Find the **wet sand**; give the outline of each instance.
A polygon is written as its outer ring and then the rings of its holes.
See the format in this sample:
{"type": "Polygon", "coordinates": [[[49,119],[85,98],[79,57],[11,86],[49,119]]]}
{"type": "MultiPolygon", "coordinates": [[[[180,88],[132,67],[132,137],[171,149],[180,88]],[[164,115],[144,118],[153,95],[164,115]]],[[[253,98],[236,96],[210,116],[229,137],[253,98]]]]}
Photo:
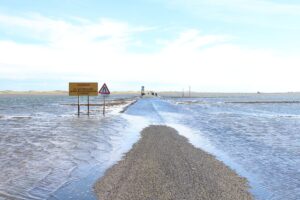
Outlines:
{"type": "Polygon", "coordinates": [[[184,200],[214,199],[231,200],[244,200],[253,199],[251,195],[248,191],[247,181],[243,178],[239,177],[236,173],[224,165],[224,164],[205,152],[192,146],[185,138],[179,135],[175,129],[164,126],[151,126],[146,128],[142,132],[142,137],[124,157],[121,161],[108,170],[104,176],[94,186],[98,198],[102,200],[184,200]]]}

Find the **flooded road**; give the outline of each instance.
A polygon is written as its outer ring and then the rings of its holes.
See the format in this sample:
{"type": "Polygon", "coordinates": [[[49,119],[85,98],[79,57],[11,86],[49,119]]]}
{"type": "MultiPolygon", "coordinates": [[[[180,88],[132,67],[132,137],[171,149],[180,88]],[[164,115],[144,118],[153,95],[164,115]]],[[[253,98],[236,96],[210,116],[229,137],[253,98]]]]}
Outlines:
{"type": "Polygon", "coordinates": [[[255,95],[251,96],[206,98],[189,98],[185,99],[179,98],[175,98],[144,100],[135,105],[136,110],[133,108],[126,113],[146,117],[154,124],[168,125],[178,130],[183,135],[189,139],[192,144],[212,154],[243,176],[247,178],[252,188],[251,191],[257,199],[270,199],[275,200],[286,199],[297,200],[300,196],[300,104],[298,103],[300,96],[284,95],[255,95]]]}
{"type": "MultiPolygon", "coordinates": [[[[252,192],[257,199],[299,199],[300,193],[300,134],[300,103],[238,103],[242,101],[258,101],[257,97],[212,98],[182,99],[171,98],[163,99],[155,98],[141,99],[131,107],[122,115],[116,111],[122,107],[115,108],[104,118],[100,115],[101,109],[92,107],[90,116],[82,114],[78,119],[75,107],[61,105],[76,102],[76,100],[65,96],[36,96],[32,97],[24,96],[1,96],[0,104],[0,199],[71,199],[77,198],[94,199],[92,185],[105,171],[109,167],[122,157],[140,137],[139,132],[148,125],[168,125],[173,127],[189,139],[192,144],[211,153],[249,180],[252,192]]],[[[299,100],[299,96],[292,97],[278,96],[267,96],[262,99],[267,101],[299,100]]]]}

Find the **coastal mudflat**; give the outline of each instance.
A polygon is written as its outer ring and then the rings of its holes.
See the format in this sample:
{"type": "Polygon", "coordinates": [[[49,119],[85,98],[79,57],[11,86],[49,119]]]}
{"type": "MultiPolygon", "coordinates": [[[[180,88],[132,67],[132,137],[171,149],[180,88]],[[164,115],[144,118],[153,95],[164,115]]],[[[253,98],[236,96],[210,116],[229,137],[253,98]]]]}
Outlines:
{"type": "Polygon", "coordinates": [[[194,147],[183,137],[179,135],[175,129],[165,126],[151,126],[146,128],[142,132],[142,137],[124,157],[124,158],[106,172],[106,173],[94,186],[98,198],[102,200],[116,200],[120,199],[125,200],[148,200],[152,199],[159,200],[180,200],[184,199],[189,200],[210,199],[235,200],[243,200],[254,199],[248,191],[247,181],[212,156],[201,150],[194,147]]]}

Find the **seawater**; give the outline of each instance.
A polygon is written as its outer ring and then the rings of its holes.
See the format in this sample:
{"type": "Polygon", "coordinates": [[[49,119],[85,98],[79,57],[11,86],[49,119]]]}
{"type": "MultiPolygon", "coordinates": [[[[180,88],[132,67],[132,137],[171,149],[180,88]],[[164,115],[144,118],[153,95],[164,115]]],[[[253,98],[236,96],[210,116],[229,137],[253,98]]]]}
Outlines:
{"type": "Polygon", "coordinates": [[[172,126],[177,129],[180,133],[189,139],[192,144],[214,155],[220,160],[233,169],[240,175],[248,179],[251,188],[250,190],[256,199],[262,199],[279,200],[283,199],[294,200],[300,199],[300,99],[300,95],[296,94],[281,94],[271,95],[255,94],[253,95],[246,95],[224,96],[209,98],[172,98],[145,100],[139,102],[127,113],[146,117],[150,120],[152,124],[162,124],[172,126]]]}
{"type": "MultiPolygon", "coordinates": [[[[247,178],[256,199],[300,199],[300,110],[300,96],[295,94],[289,94],[267,95],[246,95],[224,96],[209,98],[149,98],[141,99],[123,114],[110,114],[103,119],[100,108],[91,107],[91,116],[84,115],[86,108],[82,108],[82,116],[76,117],[77,108],[64,104],[77,103],[77,98],[62,96],[0,96],[0,199],[12,198],[17,199],[95,199],[92,187],[95,181],[104,174],[105,170],[121,158],[123,154],[130,149],[133,143],[137,141],[142,128],[151,124],[158,124],[174,126],[180,133],[188,138],[192,144],[213,154],[241,175],[247,178]]],[[[91,98],[91,103],[98,103],[101,98],[91,98]]],[[[111,98],[123,98],[118,95],[111,98]]],[[[87,100],[83,97],[82,102],[87,100]]]]}
{"type": "Polygon", "coordinates": [[[244,176],[250,181],[251,190],[257,199],[270,199],[274,200],[289,199],[300,199],[300,104],[296,102],[300,100],[300,95],[290,95],[258,95],[234,97],[228,97],[193,99],[176,99],[170,100],[171,104],[176,104],[175,110],[179,110],[174,117],[167,111],[169,118],[177,124],[182,124],[190,128],[200,135],[205,138],[207,144],[211,146],[208,150],[244,176]]]}
{"type": "MultiPolygon", "coordinates": [[[[95,199],[91,182],[96,180],[99,175],[108,167],[118,160],[122,154],[130,149],[130,147],[138,138],[138,133],[143,127],[138,126],[132,127],[130,123],[133,119],[125,115],[121,115],[108,108],[106,117],[102,116],[102,107],[91,107],[91,113],[88,117],[86,107],[82,107],[80,117],[77,116],[77,107],[68,105],[73,103],[77,103],[77,97],[40,95],[29,96],[27,95],[1,95],[0,101],[0,199],[47,199],[51,198],[56,199],[95,199]],[[62,188],[68,187],[76,191],[67,193],[57,192],[62,188]],[[88,185],[91,187],[72,187],[79,182],[83,182],[83,185],[88,185]],[[93,171],[97,172],[93,181],[88,178],[93,171]],[[126,144],[122,144],[125,140],[126,144]]],[[[132,96],[111,95],[108,100],[114,99],[133,98],[132,96]]],[[[90,97],[91,103],[101,103],[101,98],[90,97]]],[[[85,103],[88,100],[82,96],[81,103],[85,103]]],[[[135,122],[140,119],[134,118],[135,122]]]]}

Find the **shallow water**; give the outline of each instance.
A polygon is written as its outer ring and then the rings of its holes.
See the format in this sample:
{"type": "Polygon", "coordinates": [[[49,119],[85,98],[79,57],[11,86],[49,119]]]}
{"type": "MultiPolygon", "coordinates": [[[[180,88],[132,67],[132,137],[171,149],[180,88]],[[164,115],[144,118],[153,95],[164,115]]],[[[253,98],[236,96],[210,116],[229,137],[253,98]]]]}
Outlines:
{"type": "MultiPolygon", "coordinates": [[[[82,108],[81,116],[77,118],[77,107],[63,105],[63,104],[76,102],[77,99],[64,96],[0,96],[0,138],[0,198],[27,199],[46,199],[50,197],[62,199],[67,199],[64,195],[54,193],[59,189],[75,183],[79,180],[83,180],[90,175],[90,171],[99,167],[98,173],[96,177],[104,170],[115,161],[119,159],[122,154],[129,149],[133,142],[137,140],[139,131],[143,128],[138,126],[132,127],[129,121],[133,121],[133,119],[125,115],[116,114],[114,111],[121,110],[121,106],[115,106],[114,109],[108,109],[108,115],[104,118],[101,114],[102,109],[98,107],[91,107],[91,116],[86,116],[86,108],[82,108]],[[125,145],[122,143],[126,141],[125,145]]],[[[88,191],[80,191],[83,196],[91,196],[92,187],[84,188],[88,191]]],[[[100,101],[100,99],[91,99],[91,101],[100,101]]],[[[140,120],[135,117],[134,121],[140,120]]],[[[125,98],[119,96],[114,98],[125,98]]]]}
{"type": "Polygon", "coordinates": [[[281,96],[279,95],[254,95],[248,96],[219,98],[175,99],[166,99],[162,101],[158,99],[144,100],[135,105],[138,110],[132,108],[128,113],[141,116],[148,117],[153,124],[163,124],[172,126],[177,129],[180,133],[190,139],[191,143],[213,154],[219,159],[242,175],[248,179],[252,188],[251,192],[255,195],[256,199],[291,199],[295,200],[300,198],[300,104],[292,102],[290,103],[282,103],[282,101],[300,101],[300,96],[292,95],[281,96]],[[228,103],[231,102],[241,102],[252,101],[248,103],[228,103]],[[257,103],[257,101],[264,101],[264,103],[257,103]]]}
{"type": "MultiPolygon", "coordinates": [[[[211,152],[219,156],[222,154],[226,154],[223,160],[230,165],[239,165],[236,171],[239,171],[250,180],[253,192],[258,199],[300,199],[300,193],[300,109],[300,104],[290,103],[276,103],[232,104],[224,103],[244,99],[242,96],[240,99],[202,99],[200,103],[192,104],[179,104],[181,112],[185,113],[184,116],[173,118],[175,122],[183,124],[201,133],[214,148],[211,152]]],[[[257,95],[245,100],[250,101],[275,101],[289,101],[292,99],[300,99],[299,96],[264,96],[257,95]]],[[[181,100],[176,100],[171,103],[183,102],[181,100]]],[[[185,102],[190,100],[182,100],[185,102]]]]}
{"type": "MultiPolygon", "coordinates": [[[[101,109],[93,106],[90,116],[84,115],[85,109],[82,109],[82,114],[78,119],[75,107],[62,105],[66,103],[76,103],[77,99],[64,96],[0,96],[0,199],[8,197],[16,199],[95,199],[92,188],[93,183],[102,176],[106,169],[120,159],[123,153],[128,151],[134,142],[138,141],[140,129],[150,124],[161,124],[173,126],[183,135],[190,139],[191,143],[213,154],[250,181],[251,191],[257,199],[300,199],[300,103],[274,103],[274,101],[300,101],[300,96],[294,95],[248,95],[244,96],[209,98],[198,98],[142,99],[128,109],[124,115],[113,111],[105,118],[101,117],[101,109]],[[240,102],[265,102],[263,103],[235,103],[240,102]]],[[[91,101],[97,102],[101,99],[91,99],[91,101]]]]}

